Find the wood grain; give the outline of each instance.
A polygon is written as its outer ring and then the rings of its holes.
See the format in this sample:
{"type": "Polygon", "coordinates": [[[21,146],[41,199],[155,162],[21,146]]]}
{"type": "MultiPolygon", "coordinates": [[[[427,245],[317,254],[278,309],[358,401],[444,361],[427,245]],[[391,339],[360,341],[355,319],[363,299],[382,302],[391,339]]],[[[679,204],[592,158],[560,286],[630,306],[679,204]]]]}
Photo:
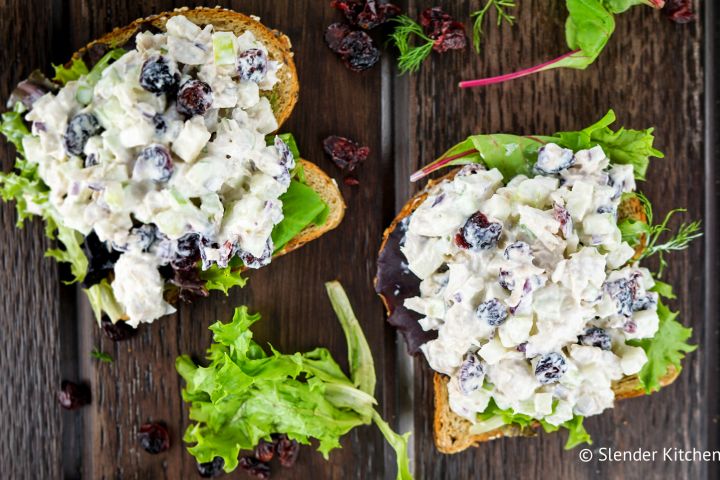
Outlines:
{"type": "MultiPolygon", "coordinates": [[[[286,352],[326,345],[346,367],[344,338],[324,293],[323,282],[338,277],[345,286],[372,347],[378,372],[378,397],[385,416],[396,422],[400,407],[415,398],[410,418],[417,478],[713,478],[706,463],[581,463],[574,452],[563,452],[564,435],[496,441],[451,457],[435,452],[432,440],[432,376],[423,359],[415,359],[413,377],[399,370],[404,350],[384,321],[384,313],[371,285],[382,231],[397,210],[420,186],[407,183],[408,174],[469,134],[481,132],[543,133],[586,126],[614,107],[621,125],[637,128],[657,126],[658,146],[668,156],[654,163],[647,182],[641,186],[661,213],[682,205],[695,217],[715,215],[704,210],[705,167],[703,109],[703,25],[676,26],[649,9],[638,9],[618,17],[618,29],[598,62],[585,71],[558,71],[483,89],[459,91],[458,80],[501,73],[564,53],[564,2],[557,0],[524,0],[517,10],[517,26],[488,29],[483,53],[434,54],[418,75],[397,77],[386,53],[382,65],[360,75],[348,72],[322,42],[323,27],[341,18],[324,0],[247,0],[214,3],[261,16],[264,23],[285,32],[293,41],[301,84],[300,102],[285,129],[295,134],[303,154],[339,180],[339,171],[323,155],[320,142],[328,134],[351,136],[372,149],[371,159],[360,168],[360,187],[341,186],[349,208],[341,227],[293,254],[276,260],[270,268],[251,273],[248,286],[225,297],[216,293],[146,328],[130,342],[113,343],[103,336],[94,323],[85,298],[73,288],[60,286],[61,271],[42,255],[48,245],[37,220],[16,231],[14,206],[0,207],[0,294],[3,300],[0,323],[0,417],[6,422],[0,436],[1,478],[72,478],[165,479],[196,478],[195,463],[180,440],[187,423],[187,411],[179,395],[182,385],[174,369],[174,357],[183,352],[201,358],[211,339],[207,327],[217,319],[228,320],[236,306],[246,304],[265,317],[255,328],[257,337],[286,352]],[[60,412],[53,395],[62,378],[87,380],[93,387],[93,405],[77,412],[60,412]],[[153,457],[139,449],[135,434],[145,421],[165,421],[173,438],[170,451],[153,457]],[[116,362],[102,365],[89,357],[93,347],[111,353],[116,362]]],[[[72,51],[109,30],[151,13],[204,2],[107,0],[5,0],[0,3],[0,64],[14,66],[0,71],[0,98],[6,98],[12,86],[35,68],[65,61],[72,51]]],[[[615,410],[586,422],[599,448],[717,447],[717,389],[711,389],[713,368],[717,371],[717,348],[692,353],[677,384],[656,395],[619,404],[615,410]]],[[[311,448],[304,448],[295,469],[276,472],[275,478],[393,478],[395,456],[375,429],[365,426],[351,433],[327,463],[311,448]]],[[[673,255],[666,279],[675,285],[679,299],[672,304],[695,329],[694,341],[709,343],[718,336],[704,285],[711,278],[700,241],[688,251],[673,255]]],[[[445,2],[451,12],[464,21],[481,1],[445,2]]],[[[12,165],[12,148],[4,146],[0,153],[4,170],[12,165]]],[[[401,3],[414,15],[429,3],[410,0],[401,3]]],[[[248,478],[241,471],[230,478],[248,478]]]]}

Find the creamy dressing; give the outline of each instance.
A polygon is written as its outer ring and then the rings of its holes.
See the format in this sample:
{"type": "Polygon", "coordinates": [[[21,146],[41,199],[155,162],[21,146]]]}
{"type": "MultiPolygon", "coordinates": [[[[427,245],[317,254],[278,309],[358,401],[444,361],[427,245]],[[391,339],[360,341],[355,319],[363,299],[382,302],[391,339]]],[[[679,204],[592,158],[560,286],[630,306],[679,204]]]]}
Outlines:
{"type": "Polygon", "coordinates": [[[505,185],[499,171],[468,164],[451,180],[444,180],[430,189],[427,197],[411,216],[402,248],[410,270],[420,278],[420,295],[406,300],[404,305],[424,316],[418,321],[424,330],[437,330],[438,336],[420,347],[433,370],[449,376],[449,405],[454,412],[474,422],[493,399],[498,406],[558,425],[577,415],[595,415],[613,406],[612,382],[638,372],[647,361],[644,350],[626,344],[626,340],[653,337],[658,329],[657,294],[648,291],[654,284],[649,271],[632,262],[635,250],[622,240],[616,217],[622,194],[636,189],[631,165],[611,165],[600,147],[574,152],[549,143],[540,151],[534,177],[517,176],[505,185]]]}
{"type": "Polygon", "coordinates": [[[283,218],[280,196],[288,189],[294,158],[280,138],[268,147],[264,138],[278,128],[269,100],[260,93],[270,91],[278,81],[277,73],[284,65],[268,58],[267,48],[248,31],[237,37],[232,32],[215,32],[211,24],[201,28],[181,15],[168,19],[165,33],[142,32],[136,36],[136,47],[106,68],[95,85],[86,75],[39,99],[25,118],[33,124],[32,135],[22,140],[28,160],[38,165],[38,173],[50,190],[50,204],[56,219],[86,236],[94,231],[98,238],[122,253],[116,265],[112,289],[133,325],[150,321],[174,310],[163,301],[163,282],[157,268],[168,264],[178,253],[178,241],[190,234],[199,234],[204,268],[227,265],[231,257],[240,252],[255,258],[267,257],[268,248],[272,253],[271,231],[283,218]],[[189,115],[176,100],[178,89],[197,81],[205,82],[212,92],[204,98],[205,112],[189,115]],[[156,76],[141,78],[147,65],[154,62],[156,68],[178,82],[172,91],[162,92],[163,84],[156,76]],[[155,225],[151,240],[138,234],[138,225],[155,225]],[[74,142],[88,131],[89,139],[74,142]]]}

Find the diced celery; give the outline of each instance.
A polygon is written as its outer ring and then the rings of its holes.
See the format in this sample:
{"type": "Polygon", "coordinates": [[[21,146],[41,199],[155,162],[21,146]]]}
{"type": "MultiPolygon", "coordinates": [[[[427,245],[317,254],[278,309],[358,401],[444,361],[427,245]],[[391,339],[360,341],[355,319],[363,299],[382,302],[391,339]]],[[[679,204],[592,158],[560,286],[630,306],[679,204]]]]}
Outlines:
{"type": "Polygon", "coordinates": [[[213,44],[214,60],[217,65],[231,65],[235,63],[236,59],[234,38],[234,34],[231,32],[217,32],[213,34],[213,44]]]}

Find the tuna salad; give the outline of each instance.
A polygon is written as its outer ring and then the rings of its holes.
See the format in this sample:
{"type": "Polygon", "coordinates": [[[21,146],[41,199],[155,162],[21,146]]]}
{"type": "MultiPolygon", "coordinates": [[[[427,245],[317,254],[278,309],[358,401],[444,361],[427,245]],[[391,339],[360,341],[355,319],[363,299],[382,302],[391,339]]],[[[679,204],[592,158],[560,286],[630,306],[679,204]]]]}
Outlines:
{"type": "MultiPolygon", "coordinates": [[[[203,272],[237,267],[258,268],[268,264],[276,248],[272,233],[284,218],[283,198],[295,180],[295,147],[291,137],[272,135],[278,128],[271,100],[283,64],[271,59],[267,48],[248,30],[238,36],[231,32],[214,30],[213,25],[198,26],[180,14],[167,20],[164,32],[156,28],[142,29],[125,48],[110,50],[90,69],[80,59],[57,69],[56,84],[36,77],[19,84],[10,103],[15,105],[16,127],[30,127],[15,143],[25,162],[18,167],[24,180],[30,178],[39,188],[28,189],[17,199],[20,213],[41,215],[55,228],[65,248],[50,253],[63,260],[75,255],[73,274],[84,282],[96,312],[138,326],[175,311],[166,296],[169,285],[181,286],[181,293],[207,293],[203,272]]],[[[3,116],[5,134],[10,114],[3,116]]]]}

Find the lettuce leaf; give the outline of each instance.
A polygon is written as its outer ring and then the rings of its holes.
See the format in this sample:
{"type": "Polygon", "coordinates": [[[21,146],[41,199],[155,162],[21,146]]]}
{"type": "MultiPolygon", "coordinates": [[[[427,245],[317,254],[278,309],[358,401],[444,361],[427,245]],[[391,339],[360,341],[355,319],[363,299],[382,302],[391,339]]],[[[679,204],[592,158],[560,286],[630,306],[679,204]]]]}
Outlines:
{"type": "Polygon", "coordinates": [[[239,257],[234,257],[226,267],[220,267],[216,265],[212,265],[209,269],[200,271],[200,278],[205,281],[205,288],[208,290],[217,290],[221,291],[228,296],[228,290],[235,286],[244,287],[247,281],[242,275],[241,269],[242,267],[242,262],[239,257]]]}
{"type": "Polygon", "coordinates": [[[83,236],[78,232],[62,225],[57,225],[57,239],[63,248],[49,249],[44,256],[53,258],[60,262],[65,262],[70,264],[71,272],[74,276],[73,280],[64,283],[70,284],[83,281],[85,277],[88,267],[88,260],[82,248],[82,244],[84,240],[83,236]]]}
{"type": "Polygon", "coordinates": [[[107,315],[113,324],[123,317],[124,309],[117,301],[114,295],[112,288],[107,279],[103,279],[100,283],[94,285],[84,290],[88,297],[93,312],[98,323],[100,323],[103,313],[107,315]]]}
{"type": "Polygon", "coordinates": [[[443,167],[462,165],[473,163],[482,163],[488,168],[498,168],[506,181],[518,175],[532,175],[532,168],[537,160],[538,151],[544,144],[552,142],[575,151],[600,145],[612,163],[633,165],[636,180],[644,180],[651,157],[664,158],[663,153],[653,148],[654,137],[652,128],[637,130],[621,128],[615,132],[608,127],[617,119],[611,109],[605,116],[590,126],[578,131],[559,132],[552,135],[532,135],[524,136],[508,134],[492,134],[474,135],[449,150],[438,159],[414,174],[410,180],[415,181],[443,167]]]}
{"type": "Polygon", "coordinates": [[[69,66],[52,64],[55,74],[53,80],[57,81],[64,85],[71,81],[77,80],[84,75],[88,75],[89,71],[83,60],[78,58],[74,58],[69,62],[69,66]]]}
{"type": "Polygon", "coordinates": [[[6,138],[9,142],[13,144],[20,155],[24,155],[24,149],[22,144],[22,140],[26,135],[30,135],[30,132],[23,120],[23,115],[25,111],[25,108],[22,103],[17,102],[11,111],[1,114],[0,131],[6,138]]]}
{"type": "MultiPolygon", "coordinates": [[[[401,436],[393,432],[374,409],[376,402],[372,395],[356,387],[335,361],[328,350],[319,348],[306,353],[284,354],[271,347],[269,354],[254,341],[250,327],[261,318],[258,314],[251,315],[246,307],[238,307],[230,323],[218,322],[212,325],[213,339],[207,358],[210,363],[207,367],[198,366],[186,354],[176,359],[176,369],[186,383],[182,393],[184,400],[190,404],[189,413],[192,423],[185,432],[184,441],[191,444],[187,449],[200,463],[211,461],[217,456],[223,458],[225,472],[236,470],[240,450],[252,450],[261,438],[269,441],[271,433],[283,433],[302,444],[310,444],[312,438],[318,441],[318,450],[327,458],[330,451],[340,447],[340,438],[355,427],[375,422],[398,454],[398,479],[411,479],[407,451],[408,434],[401,436]]],[[[368,345],[359,326],[345,330],[348,345],[368,345]]],[[[354,378],[359,366],[355,363],[354,378]]]]}
{"type": "Polygon", "coordinates": [[[272,236],[276,253],[281,250],[284,246],[310,224],[322,225],[327,218],[328,208],[318,193],[308,186],[303,184],[296,180],[292,180],[288,189],[280,198],[283,204],[283,220],[273,229],[272,236]]]}
{"type": "MultiPolygon", "coordinates": [[[[639,381],[647,394],[657,391],[661,388],[660,380],[667,373],[670,366],[674,366],[679,372],[682,368],[681,361],[685,355],[695,350],[698,346],[688,344],[687,340],[692,336],[692,329],[685,327],[677,321],[678,313],[672,311],[659,300],[657,310],[659,318],[659,329],[653,338],[627,341],[629,345],[642,347],[649,359],[638,374],[639,381]]],[[[668,292],[667,284],[661,283],[656,290],[664,296],[669,295],[673,296],[672,291],[668,292]]]]}
{"type": "Polygon", "coordinates": [[[346,293],[339,282],[333,281],[325,284],[328,296],[337,317],[343,329],[347,341],[348,353],[348,361],[354,386],[370,395],[374,395],[376,380],[374,362],[370,348],[363,334],[362,329],[353,311],[346,293]]]}
{"type": "Polygon", "coordinates": [[[628,164],[633,166],[636,180],[645,180],[650,157],[664,158],[664,154],[653,147],[654,139],[653,128],[642,130],[636,130],[621,128],[616,131],[610,130],[609,125],[615,122],[616,118],[614,111],[610,110],[604,117],[594,124],[580,131],[574,132],[558,132],[553,136],[559,139],[555,143],[573,150],[588,149],[599,145],[614,164],[628,164]]]}
{"type": "Polygon", "coordinates": [[[567,441],[564,448],[568,450],[573,448],[580,444],[585,443],[592,444],[591,438],[582,425],[583,421],[583,416],[576,415],[570,420],[560,425],[553,425],[542,419],[537,420],[528,415],[516,413],[511,409],[500,409],[492,398],[485,411],[478,415],[479,421],[473,429],[472,433],[481,433],[495,429],[505,425],[515,425],[521,428],[534,428],[536,421],[541,425],[545,432],[549,433],[558,431],[561,427],[567,429],[569,433],[567,441]]]}
{"type": "Polygon", "coordinates": [[[568,437],[564,448],[568,450],[572,449],[581,444],[585,443],[592,446],[593,441],[583,425],[584,416],[576,415],[572,419],[562,424],[562,426],[568,430],[568,437]]]}

